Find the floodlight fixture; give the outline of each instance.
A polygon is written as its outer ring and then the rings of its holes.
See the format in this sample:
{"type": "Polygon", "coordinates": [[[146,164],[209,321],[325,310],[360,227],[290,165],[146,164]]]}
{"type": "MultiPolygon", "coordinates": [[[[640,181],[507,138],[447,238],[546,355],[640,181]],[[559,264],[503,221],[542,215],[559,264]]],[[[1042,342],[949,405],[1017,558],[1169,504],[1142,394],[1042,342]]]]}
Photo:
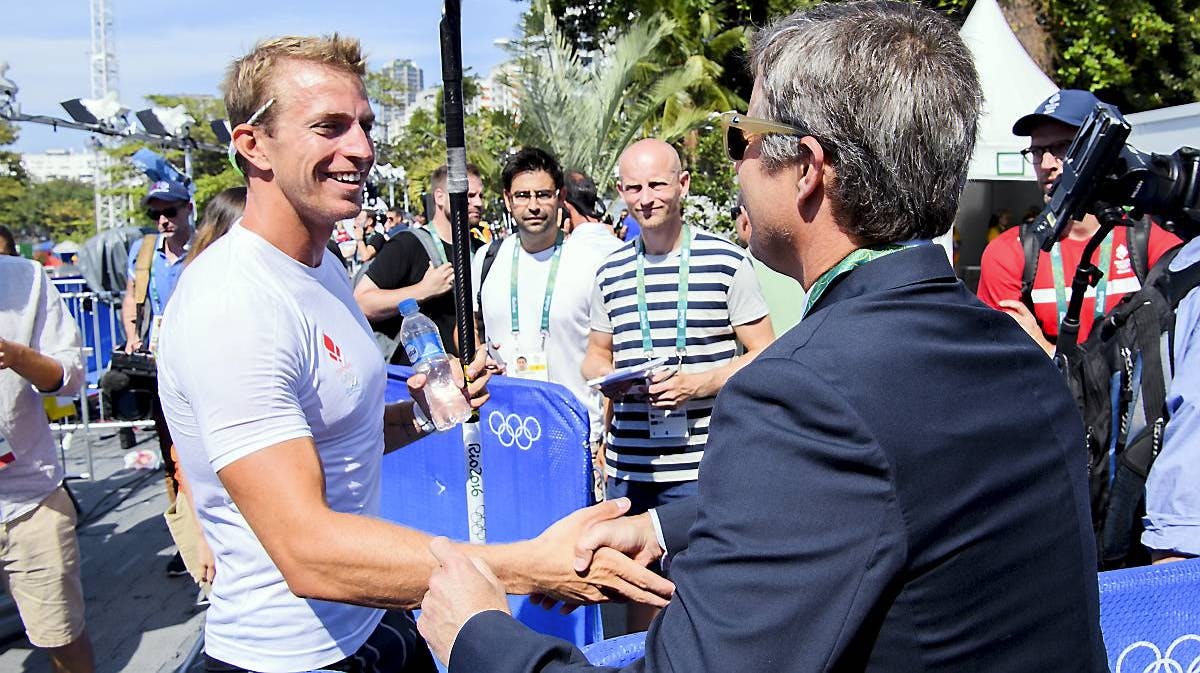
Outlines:
{"type": "Polygon", "coordinates": [[[231,129],[228,120],[222,119],[210,121],[210,127],[213,131],[218,142],[223,145],[228,145],[232,140],[231,129]]]}
{"type": "Polygon", "coordinates": [[[79,123],[97,125],[120,132],[125,130],[129,125],[125,115],[130,111],[117,100],[116,92],[111,92],[102,98],[96,99],[86,99],[80,98],[68,100],[60,103],[73,120],[79,123]]]}
{"type": "Polygon", "coordinates": [[[182,104],[171,108],[154,107],[136,112],[136,117],[147,132],[153,135],[168,137],[186,137],[190,128],[195,122],[182,104]]]}

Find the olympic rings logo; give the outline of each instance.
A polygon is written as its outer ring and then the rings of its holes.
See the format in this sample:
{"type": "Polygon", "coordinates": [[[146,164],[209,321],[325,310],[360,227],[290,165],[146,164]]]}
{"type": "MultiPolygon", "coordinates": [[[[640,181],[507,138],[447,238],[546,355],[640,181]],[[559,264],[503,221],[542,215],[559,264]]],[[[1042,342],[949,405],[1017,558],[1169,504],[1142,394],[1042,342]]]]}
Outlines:
{"type": "Polygon", "coordinates": [[[1127,659],[1134,652],[1141,649],[1147,649],[1155,659],[1145,666],[1140,662],[1134,666],[1134,670],[1144,673],[1182,673],[1200,670],[1200,657],[1194,653],[1181,658],[1175,650],[1185,643],[1200,643],[1200,636],[1193,634],[1186,634],[1179,637],[1168,646],[1164,653],[1155,644],[1148,641],[1141,641],[1131,644],[1122,651],[1118,658],[1114,673],[1122,673],[1127,659]],[[1186,666],[1187,657],[1196,656],[1186,666]]]}
{"type": "Polygon", "coordinates": [[[515,446],[524,451],[528,451],[542,435],[542,429],[536,417],[531,416],[523,418],[516,413],[504,414],[497,410],[493,410],[488,418],[488,425],[490,429],[496,436],[501,445],[507,448],[515,446]]]}

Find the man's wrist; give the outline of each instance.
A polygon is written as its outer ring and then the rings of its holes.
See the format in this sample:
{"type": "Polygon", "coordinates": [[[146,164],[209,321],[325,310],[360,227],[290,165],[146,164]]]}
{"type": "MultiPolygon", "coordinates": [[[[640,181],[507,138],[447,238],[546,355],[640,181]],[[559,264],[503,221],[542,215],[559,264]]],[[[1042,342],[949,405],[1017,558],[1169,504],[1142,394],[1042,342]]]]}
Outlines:
{"type": "Polygon", "coordinates": [[[525,595],[545,590],[546,578],[536,578],[535,564],[532,560],[538,558],[538,550],[534,548],[530,540],[510,543],[486,545],[461,544],[461,549],[466,555],[478,557],[485,561],[504,585],[508,594],[525,595]]]}

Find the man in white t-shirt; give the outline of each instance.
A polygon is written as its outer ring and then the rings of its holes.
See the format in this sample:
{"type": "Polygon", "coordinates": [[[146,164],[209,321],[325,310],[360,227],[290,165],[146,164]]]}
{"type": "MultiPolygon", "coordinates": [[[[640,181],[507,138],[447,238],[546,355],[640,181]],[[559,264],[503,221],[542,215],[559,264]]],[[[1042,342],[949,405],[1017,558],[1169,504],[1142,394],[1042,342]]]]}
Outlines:
{"type": "MultiPolygon", "coordinates": [[[[422,409],[408,402],[384,407],[385,372],[368,325],[354,301],[347,276],[325,245],[336,222],[361,210],[362,189],[375,157],[369,135],[373,120],[362,79],[366,67],[357,40],[334,36],[327,38],[287,37],[264,41],[232,65],[223,86],[238,164],[248,180],[244,218],[187,269],[165,314],[159,351],[159,391],[216,565],[205,636],[208,671],[292,672],[316,669],[432,671],[434,666],[407,610],[419,604],[436,561],[429,550],[429,535],[379,520],[381,456],[430,430],[422,409]]],[[[613,551],[607,571],[581,576],[572,570],[574,540],[584,526],[624,510],[596,507],[571,515],[532,541],[463,550],[488,561],[513,593],[540,592],[574,602],[601,599],[603,588],[636,596],[639,592],[621,576],[666,594],[670,586],[649,584],[648,571],[613,551]]],[[[480,377],[468,388],[475,406],[486,401],[482,357],[467,372],[480,377]]],[[[422,399],[422,375],[409,379],[415,398],[422,399]]]]}
{"type": "MultiPolygon", "coordinates": [[[[477,298],[489,349],[495,358],[505,363],[507,375],[560,383],[579,399],[589,415],[591,446],[598,448],[602,433],[602,399],[599,393],[589,388],[580,371],[587,344],[591,301],[597,272],[607,255],[623,245],[601,222],[587,223],[575,228],[569,237],[557,226],[564,176],[556,159],[539,148],[524,148],[510,157],[502,170],[503,198],[517,225],[516,235],[497,241],[476,253],[473,266],[473,286],[481,288],[477,298]],[[493,258],[486,278],[481,279],[483,267],[488,256],[493,258]]],[[[593,450],[594,468],[599,462],[598,452],[593,450]]],[[[604,499],[600,489],[596,498],[604,499]]]]}

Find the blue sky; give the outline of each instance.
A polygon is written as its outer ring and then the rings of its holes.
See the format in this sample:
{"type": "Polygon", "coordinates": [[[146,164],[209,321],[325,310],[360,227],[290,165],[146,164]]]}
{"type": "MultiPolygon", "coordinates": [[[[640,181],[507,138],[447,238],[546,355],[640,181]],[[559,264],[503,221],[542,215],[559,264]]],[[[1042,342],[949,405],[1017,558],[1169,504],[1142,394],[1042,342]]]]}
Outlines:
{"type": "MultiPolygon", "coordinates": [[[[426,87],[440,83],[440,52],[437,29],[443,3],[437,0],[370,0],[355,3],[306,0],[224,0],[190,1],[112,0],[121,102],[135,110],[145,107],[144,94],[218,94],[217,86],[228,63],[262,37],[284,34],[319,34],[337,31],[361,39],[372,67],[394,58],[411,58],[424,70],[426,87]]],[[[18,97],[23,112],[66,117],[58,101],[89,95],[90,20],[87,0],[35,0],[24,2],[6,0],[0,27],[0,60],[9,62],[8,76],[20,86],[18,97]]],[[[512,0],[463,0],[463,64],[483,76],[506,56],[493,42],[496,38],[513,37],[520,14],[529,4],[512,0]]],[[[86,147],[88,134],[22,123],[16,151],[37,153],[50,148],[86,147]]]]}

